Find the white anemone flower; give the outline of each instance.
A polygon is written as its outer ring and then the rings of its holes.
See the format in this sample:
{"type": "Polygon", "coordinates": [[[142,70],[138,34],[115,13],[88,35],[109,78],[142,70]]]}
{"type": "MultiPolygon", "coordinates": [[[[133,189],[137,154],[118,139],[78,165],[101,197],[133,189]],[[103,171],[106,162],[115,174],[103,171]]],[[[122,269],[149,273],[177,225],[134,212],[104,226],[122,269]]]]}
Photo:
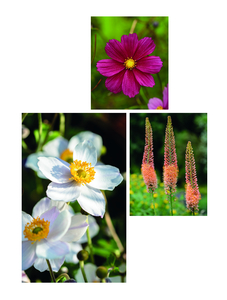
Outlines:
{"type": "Polygon", "coordinates": [[[73,202],[77,200],[82,209],[93,216],[103,216],[105,212],[105,200],[104,196],[100,190],[109,190],[111,191],[122,182],[123,178],[118,168],[108,165],[97,165],[97,151],[90,141],[85,140],[81,143],[77,144],[73,153],[73,163],[70,164],[56,157],[39,157],[38,167],[46,177],[52,181],[48,186],[46,193],[48,197],[54,200],[62,200],[66,202],[73,202]]]}
{"type": "Polygon", "coordinates": [[[38,165],[38,157],[57,157],[70,163],[73,161],[73,151],[76,145],[84,140],[90,140],[93,144],[97,151],[97,156],[100,157],[103,145],[103,141],[101,136],[90,131],[84,131],[72,137],[69,141],[62,137],[58,137],[50,141],[43,146],[43,150],[36,153],[30,154],[27,158],[25,166],[34,170],[40,178],[47,179],[45,175],[39,170],[38,165]]]}
{"type": "Polygon", "coordinates": [[[52,207],[51,200],[47,198],[43,198],[35,205],[32,212],[32,216],[22,211],[22,270],[26,270],[33,265],[37,269],[41,272],[47,269],[46,259],[49,259],[53,271],[58,271],[63,262],[65,257],[70,251],[68,244],[69,243],[77,241],[84,235],[88,226],[87,220],[87,216],[79,215],[72,216],[67,209],[59,210],[58,205],[52,207]]]}

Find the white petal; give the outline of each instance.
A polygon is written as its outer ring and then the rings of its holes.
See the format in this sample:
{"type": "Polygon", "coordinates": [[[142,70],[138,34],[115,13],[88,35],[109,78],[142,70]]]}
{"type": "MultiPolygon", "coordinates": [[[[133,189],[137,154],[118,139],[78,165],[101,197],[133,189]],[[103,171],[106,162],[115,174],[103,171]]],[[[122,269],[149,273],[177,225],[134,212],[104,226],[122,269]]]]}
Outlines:
{"type": "Polygon", "coordinates": [[[70,167],[69,169],[70,164],[64,161],[59,158],[51,157],[39,157],[38,160],[39,160],[38,164],[39,168],[41,171],[47,178],[56,183],[62,183],[69,182],[69,178],[71,177],[70,167]]]}
{"type": "Polygon", "coordinates": [[[70,242],[68,243],[77,241],[83,236],[87,229],[88,225],[87,221],[87,217],[81,214],[79,215],[75,215],[71,217],[71,223],[69,228],[67,232],[61,239],[63,241],[68,242],[70,242]]]}
{"type": "Polygon", "coordinates": [[[54,241],[59,240],[65,235],[69,228],[71,223],[71,217],[70,213],[66,210],[64,210],[58,215],[54,222],[50,224],[48,237],[47,238],[48,241],[54,241]]]}
{"type": "Polygon", "coordinates": [[[36,247],[35,242],[33,245],[31,241],[25,241],[23,242],[22,243],[22,270],[25,270],[32,266],[36,258],[36,247]]]}
{"type": "Polygon", "coordinates": [[[75,264],[79,262],[78,258],[77,257],[77,253],[83,249],[81,245],[82,244],[76,243],[78,242],[68,243],[70,249],[70,253],[65,256],[65,261],[69,263],[73,263],[75,264]]]}
{"type": "Polygon", "coordinates": [[[41,272],[48,270],[48,267],[46,259],[42,258],[37,258],[34,263],[34,267],[41,272]]]}
{"type": "MultiPolygon", "coordinates": [[[[90,263],[86,263],[84,267],[84,271],[85,271],[88,282],[96,282],[94,281],[98,282],[101,280],[96,276],[96,272],[97,266],[94,265],[90,263]]],[[[84,282],[84,279],[82,273],[80,268],[76,275],[76,281],[79,282],[84,282]]]]}
{"type": "MultiPolygon", "coordinates": [[[[90,237],[92,238],[98,234],[99,230],[99,226],[96,221],[94,217],[90,215],[88,215],[88,219],[89,231],[90,237]]],[[[87,234],[85,233],[80,239],[78,242],[79,243],[86,243],[87,241],[87,234]]]]}
{"type": "Polygon", "coordinates": [[[39,152],[31,154],[27,157],[27,159],[25,165],[25,167],[30,168],[36,172],[37,172],[38,177],[45,179],[47,179],[45,175],[39,170],[38,163],[38,157],[47,157],[48,155],[43,152],[39,152]]]}
{"type": "Polygon", "coordinates": [[[107,165],[97,165],[94,167],[95,173],[95,177],[88,185],[95,188],[103,190],[112,190],[118,185],[122,182],[123,178],[119,171],[119,169],[115,167],[107,165]]]}
{"type": "Polygon", "coordinates": [[[40,219],[44,219],[45,221],[49,221],[50,223],[49,230],[51,230],[53,224],[60,213],[56,206],[52,207],[47,211],[40,215],[40,219]]]}
{"type": "Polygon", "coordinates": [[[103,216],[105,212],[105,200],[103,195],[101,191],[90,187],[87,185],[86,185],[81,188],[81,194],[77,200],[78,200],[78,202],[82,208],[84,210],[90,214],[94,216],[99,216],[103,217],[103,216]]]}
{"type": "Polygon", "coordinates": [[[31,222],[33,220],[32,216],[31,216],[28,214],[22,211],[22,241],[28,241],[28,239],[24,237],[24,235],[23,230],[24,232],[25,226],[26,224],[31,222]]]}
{"type": "Polygon", "coordinates": [[[36,218],[41,216],[41,214],[50,209],[51,205],[51,200],[49,198],[45,197],[43,198],[38,202],[36,204],[33,208],[32,215],[35,219],[36,218]]]}
{"type": "Polygon", "coordinates": [[[46,192],[48,197],[52,199],[53,200],[61,200],[67,202],[75,201],[79,197],[81,189],[81,186],[73,180],[72,181],[65,183],[60,184],[56,183],[53,182],[49,184],[46,192]]]}
{"type": "Polygon", "coordinates": [[[97,161],[97,152],[95,148],[91,142],[87,140],[86,140],[81,143],[77,144],[74,150],[73,155],[73,160],[80,160],[83,162],[91,163],[91,166],[95,166],[95,165],[97,161]]]}
{"type": "Polygon", "coordinates": [[[97,151],[97,156],[99,157],[101,153],[101,151],[103,144],[102,138],[101,136],[90,131],[83,131],[78,134],[70,139],[69,144],[68,146],[71,151],[73,151],[75,147],[79,142],[83,142],[84,140],[88,140],[93,144],[97,151]]]}
{"type": "Polygon", "coordinates": [[[59,241],[48,241],[45,239],[38,241],[37,244],[36,249],[36,253],[37,257],[41,258],[50,259],[62,258],[64,256],[69,253],[69,248],[67,244],[63,242],[59,241]]]}
{"type": "MultiPolygon", "coordinates": [[[[38,258],[35,260],[34,267],[41,272],[46,271],[44,270],[49,270],[46,260],[47,259],[42,258],[38,258]]],[[[64,262],[64,256],[63,258],[57,259],[53,259],[49,260],[51,267],[54,272],[58,272],[60,268],[64,262]]]]}
{"type": "Polygon", "coordinates": [[[58,137],[53,140],[52,140],[46,144],[43,148],[44,152],[48,154],[50,156],[56,157],[60,157],[61,153],[68,147],[68,142],[65,138],[61,137],[58,137]]]}

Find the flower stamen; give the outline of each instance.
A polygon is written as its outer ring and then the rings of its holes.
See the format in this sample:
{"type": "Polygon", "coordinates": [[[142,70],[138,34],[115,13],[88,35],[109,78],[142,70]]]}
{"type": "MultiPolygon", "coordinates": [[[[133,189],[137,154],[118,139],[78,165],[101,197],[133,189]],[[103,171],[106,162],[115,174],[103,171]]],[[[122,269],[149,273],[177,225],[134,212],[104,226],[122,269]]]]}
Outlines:
{"type": "Polygon", "coordinates": [[[132,70],[135,66],[136,68],[136,64],[137,64],[136,60],[132,59],[132,56],[131,58],[127,57],[127,59],[125,59],[124,65],[126,69],[132,70]]]}
{"type": "Polygon", "coordinates": [[[25,225],[24,233],[23,231],[25,238],[26,238],[31,241],[33,241],[32,244],[36,241],[40,241],[40,240],[45,238],[48,236],[49,230],[50,221],[46,221],[43,219],[41,219],[38,217],[29,222],[25,225]]]}
{"type": "Polygon", "coordinates": [[[72,176],[70,179],[72,179],[79,183],[83,185],[87,183],[90,183],[95,177],[95,173],[94,167],[91,167],[91,163],[83,162],[80,160],[76,160],[70,165],[70,169],[72,176]]]}

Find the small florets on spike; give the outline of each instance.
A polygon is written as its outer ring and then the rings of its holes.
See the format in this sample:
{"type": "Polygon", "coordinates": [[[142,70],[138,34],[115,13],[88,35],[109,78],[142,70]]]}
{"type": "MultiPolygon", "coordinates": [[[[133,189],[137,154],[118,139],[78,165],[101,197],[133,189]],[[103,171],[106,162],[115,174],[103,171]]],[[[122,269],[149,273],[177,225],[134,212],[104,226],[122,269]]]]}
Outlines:
{"type": "Polygon", "coordinates": [[[171,118],[169,115],[168,118],[165,134],[165,138],[164,157],[163,178],[165,189],[166,194],[167,194],[171,191],[175,192],[176,188],[178,173],[177,158],[175,144],[175,140],[174,135],[171,118]]]}
{"type": "Polygon", "coordinates": [[[156,173],[154,167],[153,147],[153,138],[151,125],[148,118],[146,118],[145,129],[145,144],[143,157],[141,169],[142,175],[145,183],[147,187],[147,191],[150,192],[150,190],[154,191],[157,187],[157,180],[156,173]]]}
{"type": "Polygon", "coordinates": [[[192,211],[194,210],[198,210],[198,205],[201,198],[198,185],[197,183],[196,168],[193,150],[192,146],[190,141],[189,141],[186,148],[185,162],[186,180],[186,204],[188,209],[192,211]]]}

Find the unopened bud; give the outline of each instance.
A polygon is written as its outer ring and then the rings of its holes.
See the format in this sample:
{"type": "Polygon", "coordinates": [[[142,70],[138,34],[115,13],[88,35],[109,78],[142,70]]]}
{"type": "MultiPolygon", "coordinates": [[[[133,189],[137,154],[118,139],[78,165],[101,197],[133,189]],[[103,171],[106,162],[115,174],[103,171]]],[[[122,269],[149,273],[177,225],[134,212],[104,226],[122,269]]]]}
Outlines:
{"type": "Polygon", "coordinates": [[[77,257],[79,261],[86,261],[88,259],[89,255],[88,251],[87,251],[83,249],[84,250],[82,250],[77,253],[77,257]]]}

